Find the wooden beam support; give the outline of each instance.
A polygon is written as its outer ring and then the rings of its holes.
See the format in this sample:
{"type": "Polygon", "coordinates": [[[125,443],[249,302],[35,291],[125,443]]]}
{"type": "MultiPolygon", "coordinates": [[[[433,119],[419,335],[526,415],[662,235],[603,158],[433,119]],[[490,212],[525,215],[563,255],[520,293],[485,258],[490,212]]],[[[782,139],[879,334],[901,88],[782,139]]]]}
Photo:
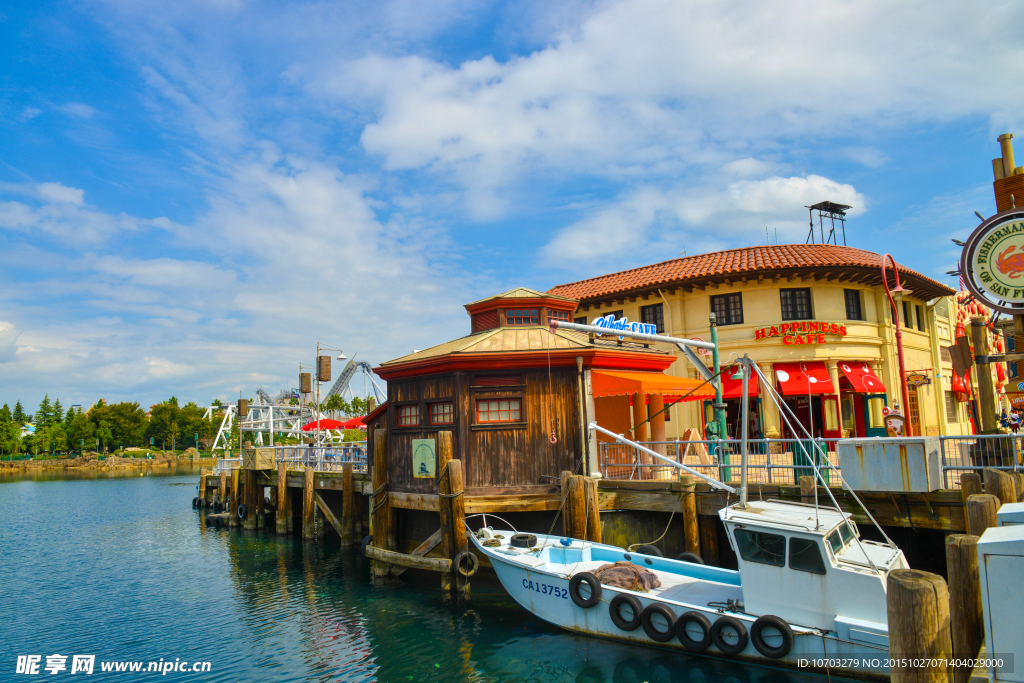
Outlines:
{"type": "Polygon", "coordinates": [[[390,565],[441,572],[451,572],[451,560],[447,558],[436,558],[420,557],[386,550],[370,545],[365,549],[367,557],[386,567],[390,565]]]}
{"type": "MultiPolygon", "coordinates": [[[[442,530],[438,529],[415,549],[411,553],[412,556],[421,557],[425,557],[438,545],[442,542],[443,538],[442,530]]],[[[391,576],[400,576],[408,568],[403,566],[391,566],[391,576]]]]}
{"type": "Polygon", "coordinates": [[[286,534],[290,531],[289,526],[291,519],[291,512],[290,497],[288,492],[287,479],[287,464],[283,462],[278,463],[277,480],[277,499],[276,532],[279,536],[286,534]]]}
{"type": "Polygon", "coordinates": [[[243,495],[247,513],[243,525],[245,529],[252,530],[257,528],[257,518],[258,514],[257,497],[256,472],[250,469],[244,470],[244,490],[243,495]]]}
{"type": "MultiPolygon", "coordinates": [[[[465,502],[462,463],[460,459],[451,459],[446,464],[445,469],[438,478],[441,525],[444,546],[443,553],[445,558],[451,561],[460,553],[468,550],[465,523],[465,502]]],[[[456,572],[451,572],[447,581],[442,580],[442,586],[455,591],[460,597],[469,597],[469,579],[456,572]]]]}
{"type": "Polygon", "coordinates": [[[695,494],[696,480],[692,475],[681,475],[680,481],[683,492],[682,499],[685,542],[687,552],[692,552],[700,555],[700,536],[695,494]]]}
{"type": "MultiPolygon", "coordinates": [[[[373,490],[375,494],[370,498],[373,542],[367,549],[367,557],[375,557],[370,555],[370,548],[386,549],[391,535],[392,517],[390,494],[388,490],[387,449],[388,433],[386,429],[380,428],[374,431],[373,475],[373,490]]],[[[380,578],[389,576],[389,569],[387,564],[378,561],[373,563],[373,576],[380,578]]]]}
{"type": "Polygon", "coordinates": [[[587,476],[584,480],[585,486],[587,516],[586,525],[586,533],[587,539],[598,544],[602,542],[602,535],[600,517],[600,507],[597,484],[596,480],[587,476]]]}
{"type": "MultiPolygon", "coordinates": [[[[977,657],[984,638],[984,625],[981,588],[977,550],[978,537],[969,535],[951,535],[946,538],[945,550],[948,580],[950,619],[953,659],[973,659],[977,657]]],[[[972,667],[954,667],[953,672],[953,683],[969,683],[972,672],[972,667]]]]}
{"type": "Polygon", "coordinates": [[[240,503],[239,497],[240,489],[240,469],[231,469],[231,489],[228,509],[229,513],[228,524],[229,528],[235,527],[239,526],[238,507],[240,503]]]}
{"type": "Polygon", "coordinates": [[[303,506],[303,526],[302,535],[304,539],[313,539],[315,534],[314,499],[314,470],[310,467],[306,467],[304,471],[303,506]]]}
{"type": "Polygon", "coordinates": [[[324,517],[334,529],[340,538],[344,539],[344,531],[342,524],[332,512],[327,504],[319,494],[314,492],[315,501],[317,505],[324,517]]]}
{"type": "Polygon", "coordinates": [[[343,484],[342,497],[342,507],[341,530],[340,534],[342,546],[351,546],[354,542],[354,520],[355,496],[353,488],[353,465],[350,461],[342,464],[342,480],[343,484]]]}

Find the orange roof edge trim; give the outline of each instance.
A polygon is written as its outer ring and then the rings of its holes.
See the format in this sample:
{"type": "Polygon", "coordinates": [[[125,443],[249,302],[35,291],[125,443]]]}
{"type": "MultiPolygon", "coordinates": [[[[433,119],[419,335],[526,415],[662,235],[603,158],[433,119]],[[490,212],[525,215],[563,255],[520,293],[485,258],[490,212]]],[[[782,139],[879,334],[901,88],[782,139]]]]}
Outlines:
{"type": "Polygon", "coordinates": [[[670,376],[659,373],[600,370],[593,370],[591,374],[593,398],[639,394],[654,394],[666,396],[678,396],[690,394],[683,400],[690,401],[715,397],[714,388],[709,384],[705,384],[700,380],[670,376]]]}

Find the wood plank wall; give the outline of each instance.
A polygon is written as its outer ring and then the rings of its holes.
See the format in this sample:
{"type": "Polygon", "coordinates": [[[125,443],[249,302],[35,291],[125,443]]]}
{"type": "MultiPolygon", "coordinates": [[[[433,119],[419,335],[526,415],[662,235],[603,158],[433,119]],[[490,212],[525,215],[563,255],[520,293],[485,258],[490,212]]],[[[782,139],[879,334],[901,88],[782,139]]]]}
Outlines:
{"type": "Polygon", "coordinates": [[[449,373],[388,382],[389,480],[393,491],[437,493],[437,481],[412,477],[412,439],[434,438],[438,430],[451,430],[454,434],[454,454],[463,461],[466,487],[506,487],[541,484],[541,475],[558,476],[562,470],[575,470],[581,446],[577,374],[575,368],[552,369],[549,380],[548,370],[506,371],[487,373],[449,373]],[[522,402],[522,419],[520,423],[504,425],[477,425],[475,412],[476,400],[485,398],[520,398],[522,402]],[[431,402],[447,399],[455,403],[454,425],[428,426],[431,402]],[[413,428],[398,426],[400,406],[419,405],[421,426],[413,428]],[[503,386],[478,386],[475,377],[518,376],[520,384],[503,386]],[[553,427],[557,441],[554,445],[549,439],[553,427]]]}

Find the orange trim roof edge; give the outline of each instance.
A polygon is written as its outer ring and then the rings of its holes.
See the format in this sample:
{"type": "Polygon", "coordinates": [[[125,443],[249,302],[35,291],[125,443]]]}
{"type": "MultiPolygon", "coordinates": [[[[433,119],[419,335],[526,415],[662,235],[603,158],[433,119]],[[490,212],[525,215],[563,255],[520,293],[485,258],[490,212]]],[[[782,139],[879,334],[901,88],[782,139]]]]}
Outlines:
{"type": "MultiPolygon", "coordinates": [[[[374,373],[387,381],[408,377],[462,370],[493,370],[539,368],[547,367],[549,355],[548,351],[516,351],[467,354],[461,353],[429,358],[404,364],[374,368],[374,373]]],[[[667,354],[636,353],[604,349],[562,349],[550,352],[550,367],[575,367],[575,358],[582,355],[584,368],[601,369],[648,370],[661,372],[671,366],[677,357],[667,354]]]]}

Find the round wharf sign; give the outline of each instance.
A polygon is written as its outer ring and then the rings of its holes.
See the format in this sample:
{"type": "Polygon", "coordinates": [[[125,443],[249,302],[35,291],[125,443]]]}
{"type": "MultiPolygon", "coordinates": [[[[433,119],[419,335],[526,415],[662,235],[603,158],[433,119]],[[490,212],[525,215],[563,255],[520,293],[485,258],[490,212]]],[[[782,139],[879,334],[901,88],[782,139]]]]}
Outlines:
{"type": "Polygon", "coordinates": [[[961,268],[968,290],[984,304],[993,309],[1012,315],[1022,313],[1021,309],[1013,305],[1024,306],[1024,209],[1014,208],[995,215],[978,226],[965,244],[961,258],[961,268]]]}

